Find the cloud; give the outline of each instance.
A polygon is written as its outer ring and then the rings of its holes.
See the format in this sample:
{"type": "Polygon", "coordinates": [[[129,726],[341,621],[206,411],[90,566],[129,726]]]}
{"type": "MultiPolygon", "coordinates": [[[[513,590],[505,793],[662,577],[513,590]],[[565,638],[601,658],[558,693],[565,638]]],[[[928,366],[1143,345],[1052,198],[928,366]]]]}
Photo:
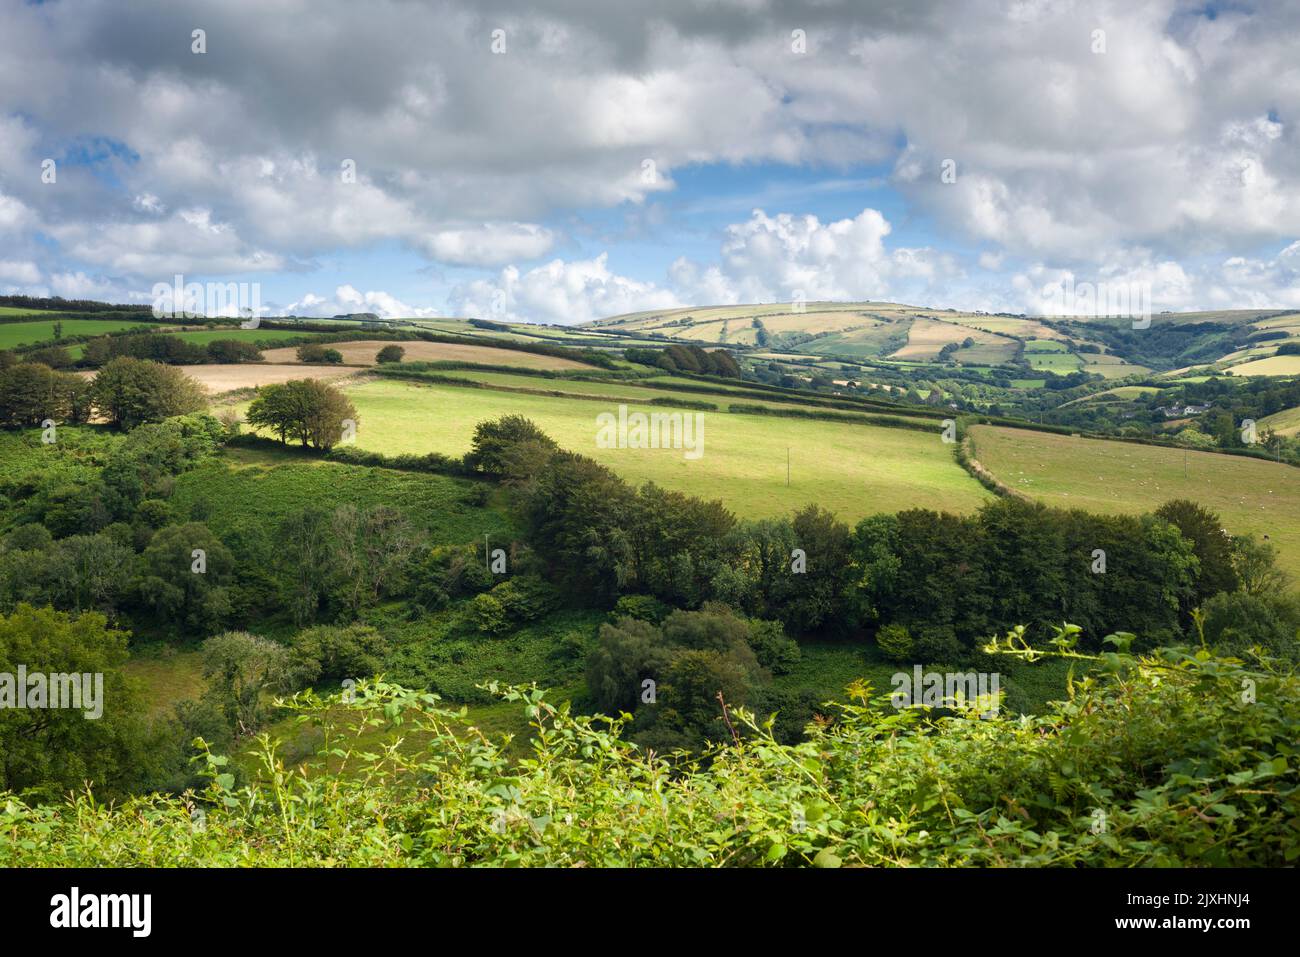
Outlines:
{"type": "Polygon", "coordinates": [[[605,252],[592,259],[567,262],[558,258],[544,265],[522,272],[515,265],[504,268],[494,280],[475,280],[455,287],[449,299],[450,310],[455,314],[511,321],[532,321],[563,324],[580,323],[615,314],[652,309],[670,308],[682,304],[672,292],[648,282],[643,282],[610,272],[605,252]]]}
{"type": "Polygon", "coordinates": [[[26,205],[17,199],[0,192],[0,235],[17,233],[32,222],[34,218],[26,205]]]}
{"type": "Polygon", "coordinates": [[[102,300],[127,298],[118,284],[108,278],[89,275],[79,272],[55,273],[49,277],[49,288],[52,295],[68,299],[98,299],[102,300]]]}
{"type": "Polygon", "coordinates": [[[46,228],[76,260],[129,275],[164,280],[176,273],[220,274],[280,270],[286,267],[286,260],[274,252],[255,248],[240,238],[233,224],[214,220],[211,209],[197,207],[181,210],[161,220],[131,223],[77,223],[50,226],[46,228]]]}
{"type": "Polygon", "coordinates": [[[771,216],[757,208],[748,221],[727,225],[718,264],[705,266],[678,260],[671,273],[684,299],[697,302],[755,302],[785,300],[856,300],[893,298],[925,302],[935,287],[961,274],[955,259],[934,249],[885,246],[892,227],[880,211],[868,207],[852,218],[823,223],[817,216],[782,213],[771,216]]]}
{"type": "MultiPolygon", "coordinates": [[[[832,294],[1016,300],[1010,280],[1034,268],[1098,274],[1137,253],[1151,266],[1176,263],[1193,294],[1288,298],[1286,266],[1227,262],[1269,248],[1284,249],[1300,235],[1300,85],[1292,80],[1300,7],[1282,0],[1196,7],[1174,0],[887,2],[663,0],[655,6],[540,0],[524,12],[505,0],[448,0],[430,6],[390,0],[271,4],[256,0],[127,4],[89,0],[76,4],[8,4],[0,12],[0,231],[7,260],[34,262],[45,274],[114,273],[130,288],[166,273],[211,274],[309,269],[324,256],[394,245],[453,268],[518,270],[458,283],[457,302],[479,304],[483,283],[540,316],[586,314],[583,302],[657,302],[689,292],[714,300],[832,294]],[[696,168],[856,175],[883,169],[904,208],[894,223],[927,223],[930,247],[891,248],[873,217],[750,220],[730,227],[717,263],[677,263],[663,279],[614,275],[586,248],[547,264],[572,216],[609,207],[666,202],[696,168]],[[986,288],[970,284],[957,248],[983,251],[986,288]],[[39,165],[46,156],[59,160],[58,186],[40,183],[39,165]],[[208,53],[192,54],[189,34],[197,24],[208,31],[208,53]],[[790,46],[795,27],[808,34],[805,54],[790,46]],[[506,33],[506,52],[490,49],[493,29],[506,33]],[[955,181],[940,177],[946,159],[955,164],[955,181]]],[[[687,202],[683,220],[655,227],[672,242],[694,227],[687,202]]],[[[1181,281],[1167,268],[1173,299],[1181,281]]]]}
{"type": "Polygon", "coordinates": [[[822,223],[816,216],[782,213],[771,216],[755,209],[748,220],[727,226],[717,262],[702,264],[680,257],[672,263],[662,285],[611,273],[606,252],[591,260],[566,262],[560,259],[522,273],[516,266],[506,267],[494,280],[478,280],[457,286],[451,297],[453,311],[474,315],[569,324],[621,313],[667,308],[690,303],[716,303],[897,298],[925,302],[934,286],[960,273],[953,258],[929,248],[887,247],[885,241],[892,228],[880,211],[867,208],[854,218],[822,223]]]}
{"type": "Polygon", "coordinates": [[[1093,302],[1146,300],[1154,312],[1229,309],[1300,309],[1300,242],[1290,244],[1271,257],[1233,257],[1190,266],[1171,259],[1156,259],[1148,250],[1132,249],[1118,259],[1087,271],[1036,264],[1013,275],[1008,286],[1013,292],[998,308],[1035,314],[1091,315],[1104,309],[1093,306],[1093,302]],[[1072,286],[1083,291],[1072,300],[1066,298],[1066,289],[1072,286]]]}
{"type": "Polygon", "coordinates": [[[26,261],[0,260],[0,282],[18,283],[28,285],[37,284],[40,280],[40,271],[34,262],[26,261]]]}
{"type": "Polygon", "coordinates": [[[371,312],[383,318],[430,318],[440,314],[437,310],[412,306],[381,290],[361,292],[348,283],[336,287],[333,297],[319,296],[311,292],[284,307],[278,314],[322,318],[357,312],[371,312]]]}
{"type": "Polygon", "coordinates": [[[506,224],[485,224],[481,227],[445,230],[426,237],[421,243],[432,258],[447,264],[477,266],[500,266],[512,261],[534,259],[547,253],[554,244],[555,238],[551,231],[533,224],[510,223],[506,224]]]}

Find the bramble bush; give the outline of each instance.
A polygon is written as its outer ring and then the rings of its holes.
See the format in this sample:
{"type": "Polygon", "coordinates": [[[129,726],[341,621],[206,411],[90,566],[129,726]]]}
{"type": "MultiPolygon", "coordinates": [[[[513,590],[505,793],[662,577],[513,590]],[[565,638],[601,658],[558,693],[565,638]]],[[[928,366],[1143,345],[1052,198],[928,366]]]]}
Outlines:
{"type": "Polygon", "coordinates": [[[114,807],[81,793],[61,805],[31,805],[12,795],[0,797],[0,861],[11,866],[455,866],[484,864],[538,866],[1257,866],[1293,864],[1300,856],[1300,794],[1296,763],[1300,737],[1300,681],[1268,658],[1252,664],[1174,648],[1137,658],[1126,651],[1132,636],[1111,636],[1117,650],[1086,656],[1074,650],[1078,629],[1059,629],[1056,651],[1030,650],[1015,634],[988,647],[993,654],[1076,659],[1092,671],[1072,681],[1069,698],[1039,717],[993,716],[895,707],[860,683],[847,704],[831,705],[799,745],[778,744],[766,722],[740,709],[727,709],[737,739],[696,758],[649,755],[621,737],[628,718],[585,717],[553,704],[537,688],[509,687],[498,694],[526,709],[535,729],[529,757],[518,760],[434,696],[378,682],[361,684],[351,705],[305,693],[290,700],[304,727],[322,726],[329,769],[288,769],[269,735],[259,741],[261,769],[253,784],[238,786],[225,757],[200,750],[210,784],[202,794],[140,797],[114,807]],[[354,728],[318,719],[343,707],[355,709],[354,728]],[[374,733],[388,729],[389,743],[375,744],[374,733]]]}

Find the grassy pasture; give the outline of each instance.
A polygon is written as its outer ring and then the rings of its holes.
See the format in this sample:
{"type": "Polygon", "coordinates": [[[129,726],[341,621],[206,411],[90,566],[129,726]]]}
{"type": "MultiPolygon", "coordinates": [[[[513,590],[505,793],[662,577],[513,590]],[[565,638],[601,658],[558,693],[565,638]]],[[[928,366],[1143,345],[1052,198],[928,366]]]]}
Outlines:
{"type": "Polygon", "coordinates": [[[207,688],[207,680],[203,677],[201,654],[197,651],[181,651],[168,648],[165,653],[158,653],[155,648],[134,656],[122,667],[125,673],[139,682],[145,699],[147,711],[151,717],[163,717],[171,715],[175,704],[183,700],[198,700],[207,688]]]}
{"type": "Polygon", "coordinates": [[[1054,339],[1044,339],[1032,338],[1025,341],[1024,353],[1059,353],[1068,352],[1068,348],[1065,343],[1054,339]]]}
{"type": "Polygon", "coordinates": [[[0,324],[0,350],[54,339],[54,323],[61,321],[64,336],[88,335],[92,336],[149,325],[139,320],[64,319],[58,320],[38,320],[0,324]]]}
{"type": "Polygon", "coordinates": [[[747,319],[762,317],[766,325],[768,317],[788,315],[800,316],[830,312],[876,311],[883,307],[891,309],[908,308],[886,303],[852,302],[810,302],[804,304],[804,313],[797,313],[793,303],[745,304],[718,306],[685,307],[628,314],[606,318],[588,325],[593,328],[633,329],[647,331],[687,317],[697,322],[707,322],[731,317],[747,319]]]}
{"type": "Polygon", "coordinates": [[[977,459],[1006,485],[1054,506],[1085,509],[1093,512],[1130,514],[1146,512],[1173,498],[1189,498],[1217,512],[1230,532],[1266,535],[1279,548],[1281,564],[1294,576],[1300,576],[1300,525],[1293,520],[1300,511],[1300,470],[1260,459],[976,425],[971,430],[977,459]]]}
{"type": "Polygon", "coordinates": [[[1293,436],[1300,432],[1300,407],[1284,410],[1261,419],[1258,424],[1262,428],[1269,428],[1282,435],[1293,436]]]}
{"type": "Polygon", "coordinates": [[[1065,403],[1063,407],[1083,404],[1100,400],[1104,397],[1111,396],[1121,400],[1128,400],[1155,393],[1159,391],[1155,386],[1123,386],[1109,389],[1065,403]]]}
{"type": "Polygon", "coordinates": [[[251,342],[272,341],[311,336],[312,332],[283,329],[266,329],[220,328],[222,329],[175,333],[191,344],[205,345],[213,341],[230,340],[251,342]]]}
{"type": "Polygon", "coordinates": [[[1025,352],[1024,357],[1034,371],[1050,371],[1060,374],[1066,374],[1078,370],[1082,364],[1078,356],[1067,352],[1025,352]]]}
{"type": "MultiPolygon", "coordinates": [[[[237,448],[227,453],[227,461],[218,461],[178,476],[171,503],[180,515],[198,515],[220,536],[243,524],[274,525],[288,513],[311,506],[330,509],[349,503],[360,508],[384,504],[399,509],[413,525],[426,530],[439,542],[481,541],[483,534],[507,535],[513,527],[502,511],[473,505],[466,499],[476,483],[452,477],[299,459],[290,450],[269,455],[261,449],[250,455],[237,448]]],[[[365,428],[364,412],[359,426],[365,428]]]]}
{"type": "Polygon", "coordinates": [[[1134,375],[1146,375],[1151,371],[1148,367],[1140,365],[1128,363],[1118,356],[1107,354],[1080,353],[1079,357],[1084,364],[1083,371],[1092,374],[1098,374],[1108,379],[1122,378],[1134,375]]]}
{"type": "MultiPolygon", "coordinates": [[[[828,409],[798,403],[784,402],[770,393],[725,386],[729,395],[722,395],[655,388],[654,383],[692,383],[687,379],[669,376],[629,381],[600,381],[547,378],[473,369],[457,369],[447,372],[452,376],[483,383],[490,386],[564,392],[573,395],[597,396],[646,402],[656,399],[685,402],[706,402],[714,404],[723,411],[733,402],[799,412],[827,411],[852,414],[852,410],[828,409]]],[[[915,416],[899,415],[894,417],[921,424],[928,424],[935,420],[915,416]]],[[[868,414],[888,414],[864,407],[861,412],[868,414]]]]}
{"type": "Polygon", "coordinates": [[[877,322],[853,329],[835,333],[801,344],[799,348],[820,356],[838,356],[851,359],[875,358],[905,345],[909,324],[905,321],[893,322],[877,322]]]}
{"type": "MultiPolygon", "coordinates": [[[[606,411],[618,414],[615,400],[607,406],[591,401],[382,380],[356,383],[346,389],[359,412],[358,446],[391,454],[435,451],[456,456],[467,451],[475,424],[512,412],[530,417],[563,447],[593,457],[635,483],[649,481],[706,498],[718,498],[745,517],[782,516],[813,501],[852,521],[869,514],[919,506],[969,511],[989,495],[955,463],[936,426],[933,433],[819,420],[704,412],[704,455],[688,461],[680,449],[601,449],[596,447],[596,415],[606,411]],[[786,485],[787,446],[791,456],[791,485],[786,485]]],[[[633,405],[631,411],[670,411],[660,407],[633,405]]]]}

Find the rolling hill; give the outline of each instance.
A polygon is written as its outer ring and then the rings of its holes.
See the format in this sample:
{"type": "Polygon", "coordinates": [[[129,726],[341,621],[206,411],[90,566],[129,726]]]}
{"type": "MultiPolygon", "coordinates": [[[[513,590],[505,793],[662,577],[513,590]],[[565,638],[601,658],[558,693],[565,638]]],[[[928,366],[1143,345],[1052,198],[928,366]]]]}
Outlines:
{"type": "Polygon", "coordinates": [[[1202,363],[1221,370],[1243,365],[1243,374],[1289,374],[1290,363],[1275,363],[1278,371],[1267,365],[1281,343],[1300,340],[1300,311],[1234,310],[1153,315],[1148,328],[1133,328],[1132,319],[1116,317],[1085,318],[976,313],[892,303],[866,301],[701,306],[615,316],[580,327],[595,333],[727,347],[741,353],[796,357],[814,367],[832,360],[865,361],[909,368],[919,366],[976,371],[1020,367],[1027,373],[1044,371],[1061,375],[1077,371],[1116,379],[1202,363]]]}

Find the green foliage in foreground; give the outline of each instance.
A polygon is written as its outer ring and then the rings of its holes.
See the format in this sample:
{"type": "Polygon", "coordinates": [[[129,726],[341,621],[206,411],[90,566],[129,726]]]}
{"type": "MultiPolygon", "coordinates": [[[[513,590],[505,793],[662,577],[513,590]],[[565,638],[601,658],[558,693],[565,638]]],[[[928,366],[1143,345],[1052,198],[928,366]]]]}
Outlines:
{"type": "MultiPolygon", "coordinates": [[[[239,865],[880,866],[1037,866],[1282,865],[1300,858],[1300,794],[1296,753],[1300,736],[1300,679],[1200,652],[1165,651],[1156,657],[1080,656],[1064,641],[1056,655],[1098,670],[1073,682],[1070,698],[1039,718],[980,718],[960,713],[895,708],[863,687],[812,727],[808,742],[781,746],[748,713],[730,711],[737,741],[687,765],[646,754],[619,737],[624,720],[578,717],[533,689],[508,689],[503,696],[526,708],[536,727],[532,755],[519,762],[432,696],[381,683],[359,688],[355,703],[368,752],[337,735],[325,738],[331,772],[287,771],[267,737],[259,786],[237,788],[223,757],[204,753],[212,783],[202,796],[137,798],[112,808],[82,794],[62,806],[32,807],[13,797],[0,798],[0,865],[239,865]],[[427,747],[413,754],[399,748],[399,737],[427,739],[427,747]],[[376,746],[373,730],[388,727],[390,744],[376,746]]],[[[308,696],[294,701],[308,724],[328,705],[308,696]]],[[[1044,654],[997,650],[1035,659],[1044,654]]]]}

